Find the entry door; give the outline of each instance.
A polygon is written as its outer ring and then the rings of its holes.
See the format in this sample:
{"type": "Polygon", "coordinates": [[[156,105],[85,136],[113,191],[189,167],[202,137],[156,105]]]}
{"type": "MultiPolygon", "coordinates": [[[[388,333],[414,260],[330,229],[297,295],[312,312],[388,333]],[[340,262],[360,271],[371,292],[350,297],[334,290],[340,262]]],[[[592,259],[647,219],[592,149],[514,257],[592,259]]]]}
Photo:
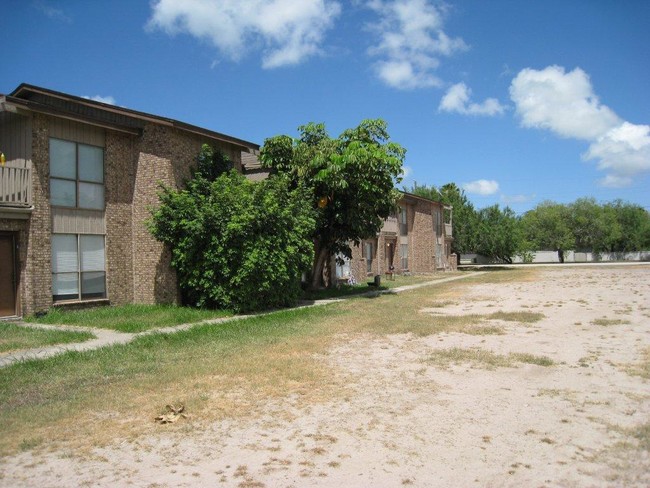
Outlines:
{"type": "Polygon", "coordinates": [[[14,248],[14,240],[12,235],[0,235],[0,317],[8,316],[12,316],[16,314],[16,292],[15,271],[14,248]]]}

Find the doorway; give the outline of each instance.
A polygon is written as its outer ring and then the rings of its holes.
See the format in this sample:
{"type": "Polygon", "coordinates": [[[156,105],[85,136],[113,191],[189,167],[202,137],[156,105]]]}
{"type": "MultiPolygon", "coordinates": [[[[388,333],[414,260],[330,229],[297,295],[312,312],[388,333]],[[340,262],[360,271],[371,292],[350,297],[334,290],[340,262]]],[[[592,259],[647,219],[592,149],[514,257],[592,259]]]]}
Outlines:
{"type": "Polygon", "coordinates": [[[13,235],[2,234],[0,237],[0,317],[16,316],[17,292],[17,287],[15,259],[15,241],[13,235]]]}

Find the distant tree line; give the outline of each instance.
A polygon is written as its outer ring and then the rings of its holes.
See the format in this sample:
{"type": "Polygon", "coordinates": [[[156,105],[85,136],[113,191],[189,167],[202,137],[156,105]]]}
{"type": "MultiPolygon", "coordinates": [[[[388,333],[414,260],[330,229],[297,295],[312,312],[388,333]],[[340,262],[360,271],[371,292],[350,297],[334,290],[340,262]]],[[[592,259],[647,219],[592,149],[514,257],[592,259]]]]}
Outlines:
{"type": "Polygon", "coordinates": [[[630,252],[650,249],[650,213],[641,206],[620,200],[599,204],[592,198],[581,198],[567,205],[546,200],[521,216],[517,216],[509,207],[501,207],[497,204],[478,210],[469,201],[463,190],[452,182],[439,187],[415,184],[406,191],[453,206],[453,220],[454,238],[451,250],[457,254],[477,253],[509,264],[515,256],[522,256],[525,261],[532,258],[532,252],[538,250],[557,251],[560,262],[564,261],[564,251],[571,250],[596,253],[611,252],[630,252]]]}

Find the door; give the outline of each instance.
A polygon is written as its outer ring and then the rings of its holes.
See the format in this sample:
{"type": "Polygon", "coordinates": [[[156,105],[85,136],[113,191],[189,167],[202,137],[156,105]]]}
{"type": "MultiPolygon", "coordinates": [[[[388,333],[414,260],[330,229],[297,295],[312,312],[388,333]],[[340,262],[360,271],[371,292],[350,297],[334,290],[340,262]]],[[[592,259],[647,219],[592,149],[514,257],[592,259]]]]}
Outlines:
{"type": "Polygon", "coordinates": [[[15,270],[14,247],[14,238],[10,235],[0,235],[0,317],[11,316],[16,315],[16,289],[15,270]]]}

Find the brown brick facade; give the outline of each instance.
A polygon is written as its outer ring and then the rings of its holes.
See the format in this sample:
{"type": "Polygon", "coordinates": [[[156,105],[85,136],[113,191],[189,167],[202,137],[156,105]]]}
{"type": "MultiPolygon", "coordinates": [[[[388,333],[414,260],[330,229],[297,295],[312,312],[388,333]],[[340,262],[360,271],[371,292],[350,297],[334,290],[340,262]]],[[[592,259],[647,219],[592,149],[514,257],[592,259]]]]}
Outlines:
{"type": "Polygon", "coordinates": [[[152,210],[159,203],[158,194],[160,183],[179,189],[190,175],[202,145],[206,143],[223,151],[241,172],[241,153],[243,149],[256,150],[256,145],[246,146],[238,140],[230,141],[226,135],[222,140],[203,133],[199,130],[174,127],[168,120],[144,122],[140,130],[119,130],[76,122],[37,112],[24,115],[31,118],[31,158],[32,210],[27,219],[17,216],[4,218],[11,209],[5,206],[0,209],[5,211],[0,219],[0,232],[13,234],[17,246],[19,314],[27,315],[48,310],[53,305],[52,288],[51,244],[53,228],[53,216],[49,196],[49,149],[51,136],[76,142],[88,143],[84,138],[91,137],[102,142],[104,150],[104,188],[105,210],[102,215],[105,226],[105,261],[107,301],[112,304],[141,303],[179,303],[179,292],[174,270],[170,267],[170,251],[153,238],[146,225],[152,210]]]}
{"type": "Polygon", "coordinates": [[[374,275],[381,275],[383,280],[391,264],[390,256],[392,252],[392,265],[396,274],[410,273],[419,274],[428,274],[455,268],[455,262],[447,254],[451,236],[444,236],[444,224],[440,229],[442,234],[436,235],[435,230],[435,212],[443,213],[443,206],[436,202],[405,193],[399,204],[401,208],[405,208],[407,212],[406,236],[400,235],[399,223],[396,227],[389,227],[387,223],[376,237],[364,241],[358,246],[352,246],[352,258],[350,262],[350,272],[358,282],[369,281],[374,275]],[[371,242],[374,248],[371,271],[367,272],[367,260],[365,249],[365,242],[371,242]],[[401,244],[407,244],[408,267],[404,269],[401,265],[401,244]],[[438,266],[436,260],[436,252],[441,252],[438,266]],[[436,242],[439,238],[442,245],[437,247],[436,242]]]}

